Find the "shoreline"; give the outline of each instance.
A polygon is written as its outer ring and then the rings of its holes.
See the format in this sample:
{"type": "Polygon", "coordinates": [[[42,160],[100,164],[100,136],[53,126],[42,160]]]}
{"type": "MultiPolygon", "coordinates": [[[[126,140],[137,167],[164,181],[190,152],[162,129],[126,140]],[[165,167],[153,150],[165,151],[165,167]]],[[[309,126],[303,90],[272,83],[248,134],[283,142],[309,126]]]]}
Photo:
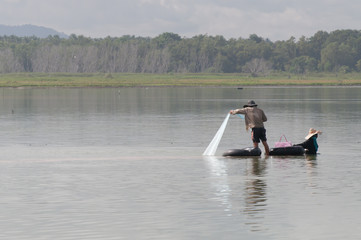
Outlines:
{"type": "Polygon", "coordinates": [[[62,89],[79,89],[83,88],[96,89],[117,88],[121,89],[128,88],[145,88],[143,89],[152,88],[227,88],[232,89],[230,88],[235,88],[240,91],[248,88],[361,88],[361,85],[319,85],[316,86],[312,85],[295,85],[297,86],[289,85],[249,85],[247,86],[28,86],[12,87],[8,87],[10,86],[4,87],[0,86],[0,89],[13,89],[17,90],[28,89],[57,89],[55,88],[62,89]],[[240,88],[242,89],[237,89],[240,88]]]}
{"type": "Polygon", "coordinates": [[[280,73],[262,77],[252,77],[242,74],[211,74],[201,73],[193,74],[189,73],[185,74],[155,74],[133,73],[113,73],[111,74],[99,73],[10,73],[8,74],[0,74],[0,88],[96,88],[132,88],[137,87],[141,88],[162,87],[208,87],[213,88],[217,87],[228,88],[270,87],[268,88],[292,87],[361,87],[361,73],[337,74],[327,73],[311,74],[303,76],[280,73]]]}

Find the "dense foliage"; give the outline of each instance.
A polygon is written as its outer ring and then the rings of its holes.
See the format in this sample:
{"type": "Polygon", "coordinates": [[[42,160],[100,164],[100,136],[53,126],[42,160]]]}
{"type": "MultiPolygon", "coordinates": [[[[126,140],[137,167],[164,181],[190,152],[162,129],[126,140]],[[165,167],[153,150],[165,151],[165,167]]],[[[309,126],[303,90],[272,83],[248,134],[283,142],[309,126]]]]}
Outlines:
{"type": "Polygon", "coordinates": [[[227,73],[246,72],[252,75],[266,75],[272,71],[282,71],[300,74],[311,72],[338,72],[361,71],[361,31],[355,30],[339,30],[328,33],[321,30],[309,38],[301,37],[298,41],[293,37],[285,41],[270,41],[254,34],[247,39],[240,38],[228,40],[221,36],[198,35],[191,38],[183,38],[173,33],[165,33],[153,38],[129,36],[95,39],[82,36],[72,35],[66,40],[57,36],[50,36],[46,38],[6,36],[0,38],[0,73],[23,72],[54,72],[85,73],[106,72],[151,73],[182,73],[219,72],[227,73]]]}

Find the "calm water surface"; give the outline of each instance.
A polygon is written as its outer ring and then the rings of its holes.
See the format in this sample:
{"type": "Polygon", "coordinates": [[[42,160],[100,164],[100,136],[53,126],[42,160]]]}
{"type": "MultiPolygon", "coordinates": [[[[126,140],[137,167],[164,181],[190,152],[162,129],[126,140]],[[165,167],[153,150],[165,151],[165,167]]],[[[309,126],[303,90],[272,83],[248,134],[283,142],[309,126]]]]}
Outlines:
{"type": "Polygon", "coordinates": [[[0,89],[0,125],[2,136],[0,140],[0,239],[229,239],[360,239],[361,186],[361,156],[360,152],[361,132],[361,87],[346,88],[207,88],[140,88],[104,89],[0,89]],[[245,129],[243,120],[235,116],[231,116],[216,155],[212,157],[202,157],[203,152],[220,126],[230,109],[242,107],[250,99],[254,99],[266,113],[269,120],[266,124],[268,139],[271,148],[283,133],[293,143],[302,142],[310,127],[324,131],[319,138],[319,155],[312,157],[280,157],[224,158],[221,153],[230,148],[241,148],[251,146],[250,135],[245,129]]]}

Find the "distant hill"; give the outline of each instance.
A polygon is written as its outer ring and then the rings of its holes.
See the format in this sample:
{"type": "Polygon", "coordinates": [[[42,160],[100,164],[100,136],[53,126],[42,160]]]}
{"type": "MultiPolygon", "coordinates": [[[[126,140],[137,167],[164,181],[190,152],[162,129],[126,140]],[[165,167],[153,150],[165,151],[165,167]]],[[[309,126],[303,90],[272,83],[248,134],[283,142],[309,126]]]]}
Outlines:
{"type": "Polygon", "coordinates": [[[62,38],[68,38],[68,35],[65,34],[57,31],[53,29],[44,27],[27,24],[28,25],[12,26],[4,25],[0,24],[0,36],[9,36],[14,35],[19,37],[34,36],[41,38],[45,38],[49,36],[50,35],[55,36],[53,35],[57,35],[62,38]]]}

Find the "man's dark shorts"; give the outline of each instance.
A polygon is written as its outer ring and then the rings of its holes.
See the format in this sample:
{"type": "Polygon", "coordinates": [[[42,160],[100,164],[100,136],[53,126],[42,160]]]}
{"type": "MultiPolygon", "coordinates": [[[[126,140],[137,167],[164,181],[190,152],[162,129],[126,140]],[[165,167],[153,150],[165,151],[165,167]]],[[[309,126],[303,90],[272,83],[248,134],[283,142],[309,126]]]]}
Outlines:
{"type": "Polygon", "coordinates": [[[262,142],[263,141],[267,141],[266,134],[266,129],[264,128],[252,128],[252,141],[255,142],[259,143],[261,139],[262,142]]]}

